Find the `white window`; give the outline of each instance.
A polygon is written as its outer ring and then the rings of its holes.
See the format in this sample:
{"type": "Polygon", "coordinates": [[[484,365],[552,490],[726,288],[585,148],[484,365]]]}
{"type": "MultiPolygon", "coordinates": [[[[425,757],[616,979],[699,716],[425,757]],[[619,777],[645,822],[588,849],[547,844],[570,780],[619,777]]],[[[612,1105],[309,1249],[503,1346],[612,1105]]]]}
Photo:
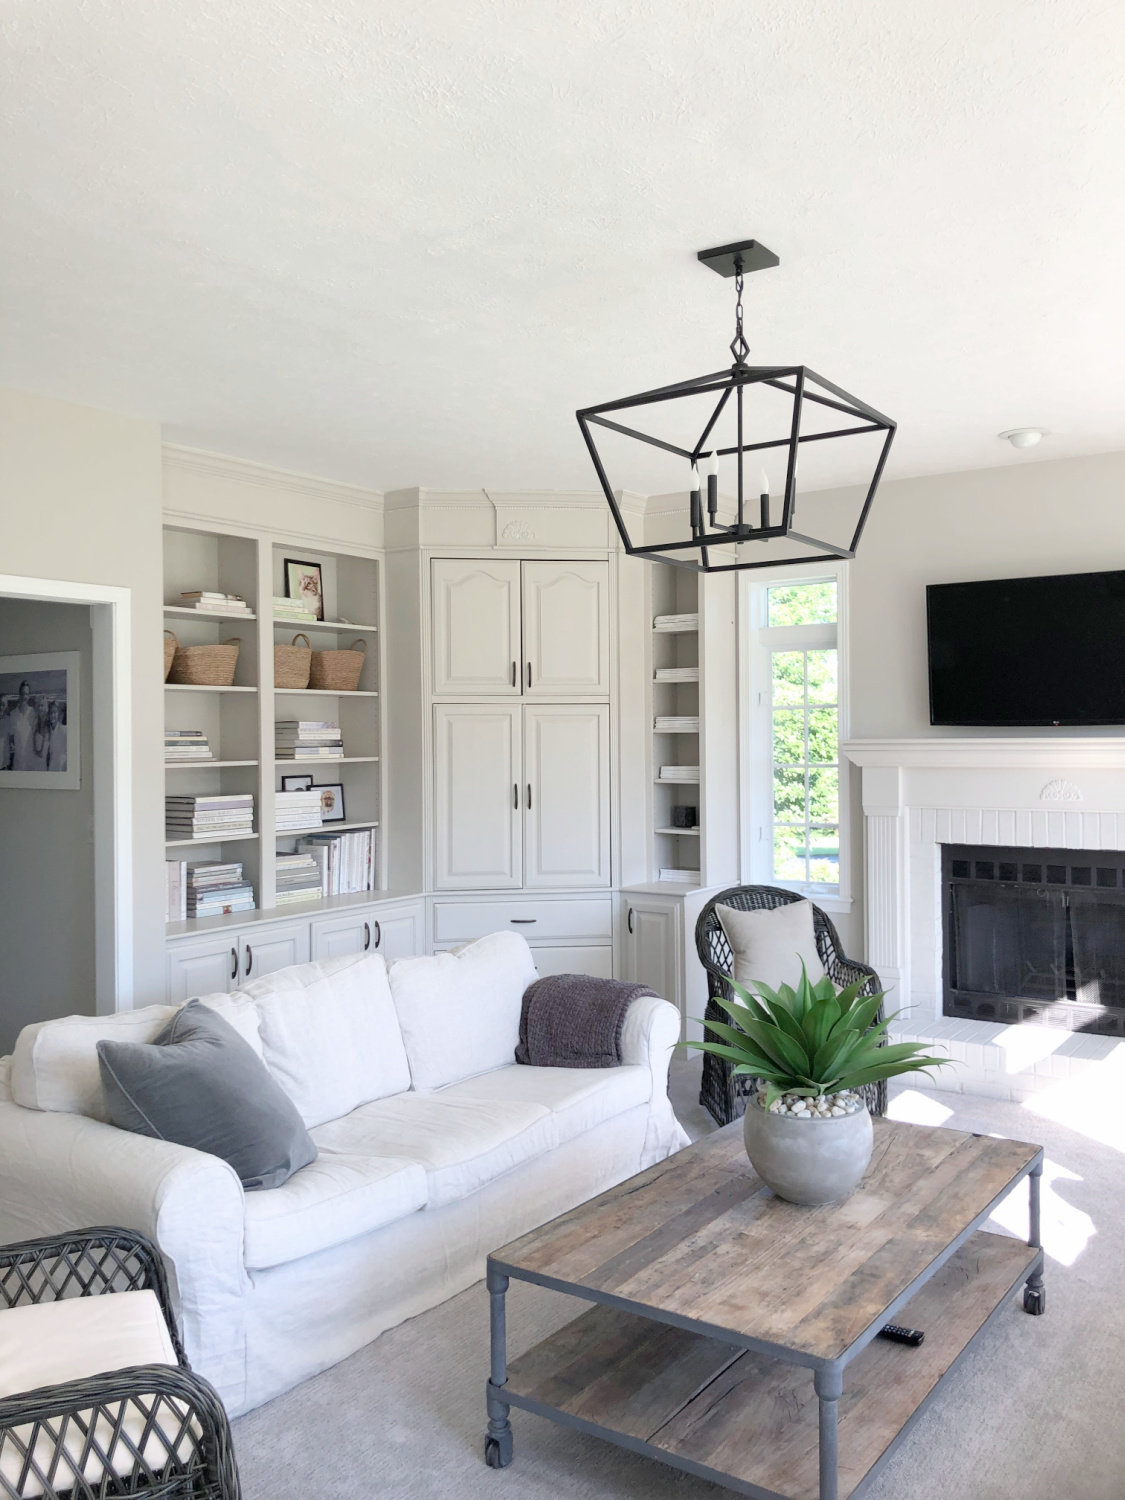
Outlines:
{"type": "Polygon", "coordinates": [[[750,580],[747,587],[750,624],[748,702],[749,784],[748,877],[751,881],[788,887],[813,897],[848,898],[846,852],[842,846],[842,832],[846,832],[846,786],[842,786],[840,750],[842,703],[841,619],[844,573],[842,569],[827,575],[750,580]]]}

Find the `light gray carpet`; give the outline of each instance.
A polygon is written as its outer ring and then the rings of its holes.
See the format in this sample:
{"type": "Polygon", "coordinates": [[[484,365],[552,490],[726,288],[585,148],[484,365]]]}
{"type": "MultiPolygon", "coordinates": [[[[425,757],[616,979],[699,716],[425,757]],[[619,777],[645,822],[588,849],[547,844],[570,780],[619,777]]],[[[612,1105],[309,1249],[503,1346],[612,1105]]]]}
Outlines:
{"type": "MultiPolygon", "coordinates": [[[[1073,1112],[1078,1126],[1052,1120],[1023,1106],[955,1095],[921,1095],[900,1090],[892,1114],[1041,1142],[1048,1148],[1044,1212],[1049,1312],[1042,1318],[1028,1317],[1014,1300],[961,1365],[868,1492],[869,1500],[1120,1500],[1125,1493],[1125,1432],[1121,1393],[1125,1386],[1125,1158],[1119,1133],[1092,1125],[1078,1102],[1073,1112]]],[[[483,1465],[484,1387],[488,1361],[487,1297],[481,1284],[382,1337],[340,1365],[235,1423],[235,1444],[247,1500],[340,1500],[384,1494],[414,1500],[545,1500],[561,1495],[636,1500],[716,1500],[726,1492],[595,1439],[571,1433],[525,1412],[513,1411],[516,1461],[507,1471],[493,1472],[483,1465]]],[[[514,1282],[509,1297],[510,1352],[515,1354],[585,1309],[587,1304],[514,1282]]],[[[678,1113],[693,1136],[704,1132],[710,1120],[693,1102],[698,1060],[677,1062],[674,1090],[678,1113]]],[[[1018,1228],[1017,1219],[1002,1214],[1004,1227],[1018,1228]]]]}

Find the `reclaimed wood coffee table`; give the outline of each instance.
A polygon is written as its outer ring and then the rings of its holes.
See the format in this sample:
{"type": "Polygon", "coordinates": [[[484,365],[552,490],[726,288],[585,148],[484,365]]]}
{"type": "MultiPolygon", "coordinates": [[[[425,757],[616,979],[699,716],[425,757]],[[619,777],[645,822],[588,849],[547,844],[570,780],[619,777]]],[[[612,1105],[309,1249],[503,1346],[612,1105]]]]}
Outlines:
{"type": "Polygon", "coordinates": [[[488,1261],[492,1340],[486,1459],[495,1468],[513,1461],[510,1406],[520,1407],[761,1500],[843,1500],[861,1493],[949,1371],[1022,1282],[1027,1312],[1045,1310],[1039,1228],[1039,1192],[1043,1154],[1037,1145],[876,1119],[872,1163],[860,1188],[842,1204],[802,1208],[775,1197],[753,1173],[743,1148],[739,1121],[499,1250],[488,1261]],[[507,1366],[504,1298],[512,1277],[584,1298],[597,1305],[507,1366]],[[980,1229],[1001,1199],[1025,1176],[1029,1178],[1029,1243],[980,1229]],[[891,1320],[925,1330],[925,1343],[915,1348],[876,1337],[891,1320]]]}

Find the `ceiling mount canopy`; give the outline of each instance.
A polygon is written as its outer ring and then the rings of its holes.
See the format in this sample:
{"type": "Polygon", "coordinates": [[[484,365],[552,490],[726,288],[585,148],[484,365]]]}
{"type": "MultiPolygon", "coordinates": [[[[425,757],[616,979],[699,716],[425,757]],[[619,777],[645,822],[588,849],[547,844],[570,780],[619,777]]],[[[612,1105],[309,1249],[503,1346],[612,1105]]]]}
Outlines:
{"type": "Polygon", "coordinates": [[[814,563],[854,556],[889,453],[897,423],[804,365],[750,366],[743,322],[744,275],[779,265],[779,257],[753,239],[698,252],[699,261],[736,283],[735,332],[730,348],[734,363],[727,369],[578,410],[576,416],[626,552],[698,571],[713,572],[814,563]],[[810,504],[811,518],[796,526],[799,459],[819,445],[871,436],[869,455],[861,455],[866,489],[857,516],[842,528],[838,507],[810,504]],[[637,442],[657,452],[666,466],[672,509],[660,512],[674,534],[666,540],[633,542],[611,476],[639,452],[637,442]],[[647,429],[661,427],[666,435],[641,430],[617,418],[635,410],[647,429]],[[821,531],[843,531],[840,541],[824,540],[821,531]],[[683,493],[682,509],[674,504],[676,493],[683,493]],[[701,462],[706,476],[705,493],[700,481],[701,462]]]}

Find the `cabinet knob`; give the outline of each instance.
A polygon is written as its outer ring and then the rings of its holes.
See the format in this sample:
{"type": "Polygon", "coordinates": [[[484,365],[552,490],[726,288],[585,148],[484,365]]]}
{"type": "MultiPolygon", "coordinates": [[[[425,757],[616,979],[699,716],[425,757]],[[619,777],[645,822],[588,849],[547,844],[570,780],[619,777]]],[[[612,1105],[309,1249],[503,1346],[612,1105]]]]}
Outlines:
{"type": "Polygon", "coordinates": [[[245,951],[246,953],[246,962],[245,973],[247,977],[251,974],[253,960],[252,955],[252,949],[247,942],[245,951]]]}
{"type": "Polygon", "coordinates": [[[231,952],[232,968],[230,978],[233,980],[237,978],[238,962],[237,948],[232,946],[231,952]]]}

